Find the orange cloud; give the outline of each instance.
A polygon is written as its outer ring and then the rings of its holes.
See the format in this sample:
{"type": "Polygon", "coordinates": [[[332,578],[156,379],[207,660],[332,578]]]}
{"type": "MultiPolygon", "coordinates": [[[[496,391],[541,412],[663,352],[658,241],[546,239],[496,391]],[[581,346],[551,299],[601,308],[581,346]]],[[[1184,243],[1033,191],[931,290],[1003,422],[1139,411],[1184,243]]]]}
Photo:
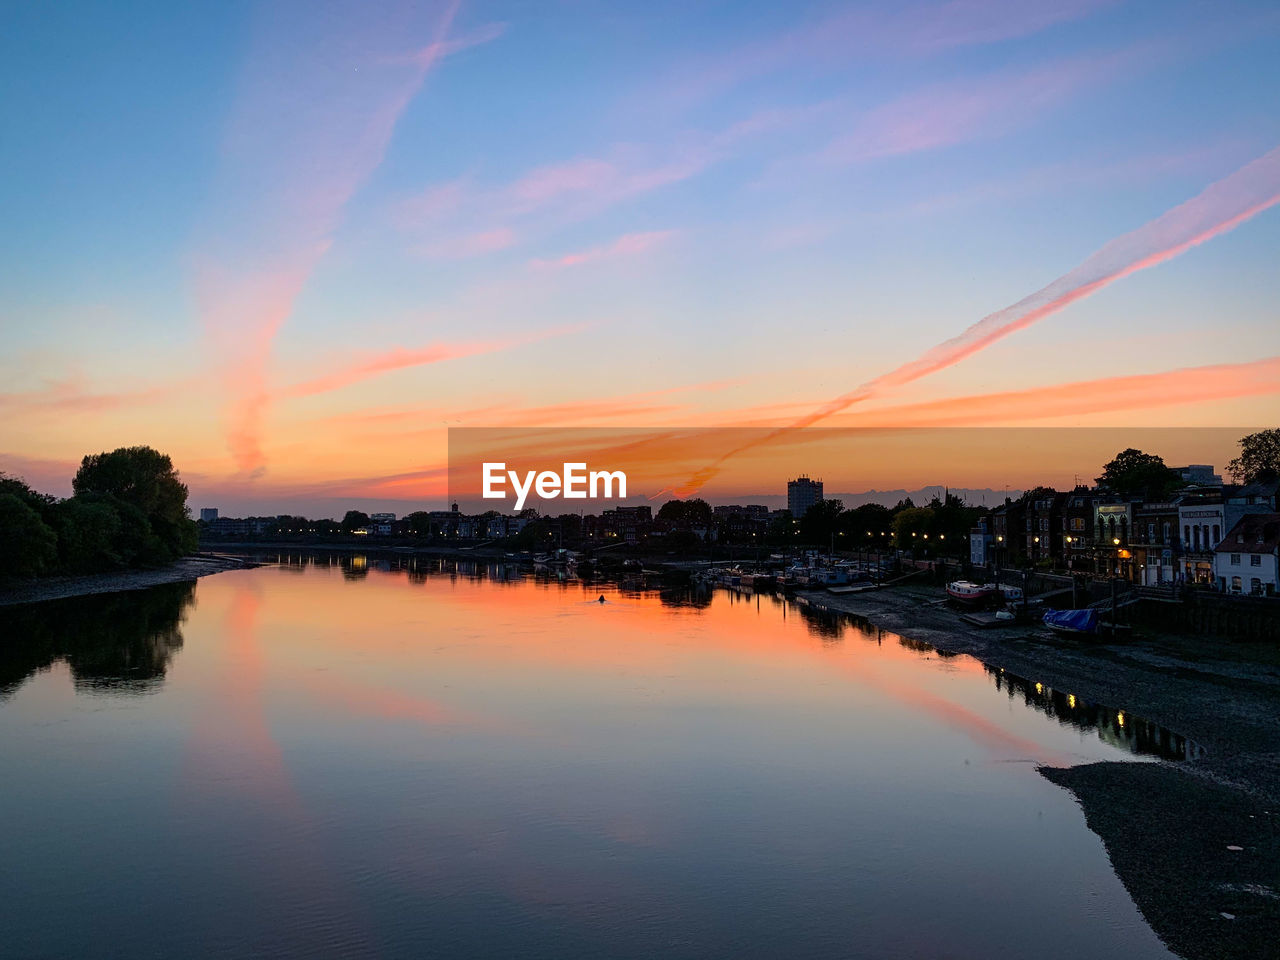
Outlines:
{"type": "MultiPolygon", "coordinates": [[[[407,3],[329,5],[323,18],[281,5],[260,9],[239,98],[232,112],[220,181],[201,248],[203,322],[214,346],[228,396],[225,429],[235,467],[248,477],[260,474],[267,464],[260,439],[272,394],[268,384],[270,350],[278,331],[291,313],[297,296],[330,245],[346,204],[381,163],[399,118],[439,58],[467,43],[446,37],[458,7],[457,0],[440,10],[407,3]],[[435,37],[412,56],[394,56],[393,50],[426,29],[435,37]]],[[[492,31],[469,38],[471,43],[493,38],[492,31]]]]}
{"type": "Polygon", "coordinates": [[[392,371],[503,350],[585,329],[585,325],[573,325],[515,338],[454,344],[440,343],[412,349],[397,347],[322,376],[293,385],[282,392],[282,396],[293,397],[308,396],[331,391],[392,371]]]}
{"type": "MultiPolygon", "coordinates": [[[[1230,230],[1280,202],[1280,146],[1206,188],[1200,194],[1128,234],[1111,241],[1071,271],[1017,303],[985,317],[955,337],[934,347],[917,358],[861,385],[775,432],[752,442],[750,446],[767,443],[782,432],[816,424],[852,406],[956,364],[996,342],[1043,319],[1125,277],[1168,260],[1230,230]]],[[[718,472],[722,464],[743,451],[735,449],[695,473],[682,489],[695,492],[718,472]]]]}

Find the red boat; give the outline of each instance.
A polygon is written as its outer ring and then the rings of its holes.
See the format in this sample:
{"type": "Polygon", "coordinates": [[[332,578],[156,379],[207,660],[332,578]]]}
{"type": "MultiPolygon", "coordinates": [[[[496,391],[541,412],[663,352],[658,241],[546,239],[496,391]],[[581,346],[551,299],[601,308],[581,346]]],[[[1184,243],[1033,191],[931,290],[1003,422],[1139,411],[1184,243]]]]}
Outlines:
{"type": "Polygon", "coordinates": [[[967,581],[953,581],[947,585],[947,593],[953,599],[961,603],[975,605],[983,603],[998,593],[998,586],[992,583],[980,584],[967,581]]]}

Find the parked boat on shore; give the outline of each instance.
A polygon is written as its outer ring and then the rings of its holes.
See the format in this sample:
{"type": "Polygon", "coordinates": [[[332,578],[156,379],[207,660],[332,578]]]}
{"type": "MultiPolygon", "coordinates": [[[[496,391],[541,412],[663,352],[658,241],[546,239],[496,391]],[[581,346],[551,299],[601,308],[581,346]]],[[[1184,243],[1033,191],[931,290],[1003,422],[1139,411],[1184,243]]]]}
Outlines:
{"type": "Polygon", "coordinates": [[[998,588],[996,584],[990,583],[981,584],[963,580],[957,580],[947,584],[947,593],[953,600],[968,605],[975,605],[984,603],[989,599],[996,595],[998,588]]]}

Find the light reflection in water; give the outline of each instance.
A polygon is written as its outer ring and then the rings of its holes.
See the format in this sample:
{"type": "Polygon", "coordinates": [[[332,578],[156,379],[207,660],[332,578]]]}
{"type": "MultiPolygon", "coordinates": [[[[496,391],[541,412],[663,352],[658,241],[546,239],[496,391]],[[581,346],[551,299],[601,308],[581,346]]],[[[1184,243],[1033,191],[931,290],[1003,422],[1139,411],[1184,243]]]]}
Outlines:
{"type": "MultiPolygon", "coordinates": [[[[23,772],[17,789],[0,791],[0,849],[24,870],[0,873],[0,896],[11,909],[6,944],[17,955],[653,957],[757,956],[1010,957],[1035,941],[1038,960],[1094,955],[1168,957],[1136,912],[1071,798],[1016,761],[1117,759],[1128,746],[1082,735],[1080,724],[1045,723],[1044,696],[1059,718],[1085,708],[1024,682],[992,678],[978,662],[776,599],[539,578],[512,564],[442,562],[370,553],[356,557],[282,554],[279,566],[203,579],[150,697],[112,702],[74,695],[56,665],[66,645],[21,660],[0,711],[0,763],[23,772]]],[[[138,637],[165,636],[163,620],[151,619],[138,637]]]]}

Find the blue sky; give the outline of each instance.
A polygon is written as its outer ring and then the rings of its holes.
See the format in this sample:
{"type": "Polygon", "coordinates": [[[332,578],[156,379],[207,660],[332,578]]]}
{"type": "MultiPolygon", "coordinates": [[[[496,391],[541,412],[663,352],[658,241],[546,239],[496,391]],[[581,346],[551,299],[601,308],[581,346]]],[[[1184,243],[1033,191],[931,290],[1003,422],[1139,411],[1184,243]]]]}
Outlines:
{"type": "MultiPolygon", "coordinates": [[[[0,467],[43,478],[116,439],[171,448],[195,485],[244,502],[305,501],[318,477],[343,490],[375,489],[387,474],[423,472],[442,455],[444,423],[590,422],[592,402],[616,422],[783,423],[897,367],[1065,274],[1109,242],[1148,223],[1280,145],[1280,11],[1268,3],[970,2],[895,4],[459,3],[356,4],[15,4],[0,48],[6,149],[0,153],[0,320],[6,327],[3,403],[17,415],[0,449],[0,467]],[[358,467],[348,462],[352,441],[368,452],[358,467]],[[411,425],[408,433],[358,423],[411,425]]],[[[883,398],[889,406],[1265,360],[1280,355],[1276,314],[1280,211],[1272,208],[883,398]]],[[[1220,371],[1200,391],[1114,409],[1110,422],[1269,423],[1278,411],[1274,391],[1224,396],[1220,371]]],[[[1083,421],[1030,403],[1050,423],[1083,421]]]]}

